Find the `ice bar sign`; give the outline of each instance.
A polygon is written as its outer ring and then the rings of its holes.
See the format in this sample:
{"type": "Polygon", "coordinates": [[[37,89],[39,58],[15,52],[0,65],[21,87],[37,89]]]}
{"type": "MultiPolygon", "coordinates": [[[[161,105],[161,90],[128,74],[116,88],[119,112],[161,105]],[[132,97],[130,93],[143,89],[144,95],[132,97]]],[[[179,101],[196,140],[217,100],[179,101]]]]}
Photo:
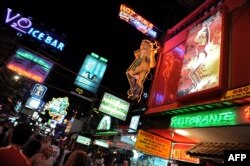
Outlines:
{"type": "Polygon", "coordinates": [[[51,35],[40,30],[32,26],[32,22],[29,18],[23,17],[18,13],[14,14],[12,10],[13,9],[7,8],[7,14],[5,19],[5,23],[9,25],[14,29],[21,33],[29,35],[44,43],[61,51],[63,51],[65,44],[51,35]]]}

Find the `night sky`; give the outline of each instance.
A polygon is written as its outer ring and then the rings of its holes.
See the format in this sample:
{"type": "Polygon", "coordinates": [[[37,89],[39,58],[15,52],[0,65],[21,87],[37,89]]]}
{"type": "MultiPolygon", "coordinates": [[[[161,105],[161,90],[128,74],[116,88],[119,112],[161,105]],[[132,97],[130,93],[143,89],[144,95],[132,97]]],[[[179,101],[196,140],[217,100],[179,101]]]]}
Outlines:
{"type": "MultiPolygon", "coordinates": [[[[52,0],[37,0],[33,1],[27,0],[23,1],[17,0],[0,0],[1,15],[2,19],[6,12],[6,7],[12,8],[15,11],[27,17],[31,16],[36,27],[40,27],[52,32],[60,37],[64,36],[66,43],[65,50],[61,53],[56,54],[53,59],[57,64],[51,77],[47,84],[70,92],[74,80],[87,54],[93,52],[107,59],[108,59],[108,66],[98,91],[106,91],[124,99],[128,98],[126,93],[130,86],[129,85],[125,74],[126,70],[134,60],[134,51],[138,49],[142,40],[150,38],[140,32],[134,27],[122,20],[118,16],[120,5],[124,4],[149,21],[164,32],[176,24],[192,11],[186,5],[181,5],[180,1],[174,0],[156,0],[152,1],[134,0],[121,1],[117,0],[101,1],[94,0],[88,1],[56,1],[51,4],[52,0]]],[[[151,81],[145,80],[145,91],[149,90],[151,81]]],[[[49,92],[54,94],[58,92],[58,97],[62,94],[57,90],[50,90],[49,92]]],[[[150,71],[152,75],[154,70],[150,71]]]]}

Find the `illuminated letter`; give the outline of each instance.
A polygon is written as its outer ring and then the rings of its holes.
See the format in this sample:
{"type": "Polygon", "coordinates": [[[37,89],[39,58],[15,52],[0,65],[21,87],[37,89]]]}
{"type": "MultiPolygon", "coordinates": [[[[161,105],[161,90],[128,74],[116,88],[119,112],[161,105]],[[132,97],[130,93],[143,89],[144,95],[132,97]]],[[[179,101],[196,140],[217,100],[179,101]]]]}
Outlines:
{"type": "Polygon", "coordinates": [[[37,38],[37,35],[35,35],[41,32],[37,30],[35,30],[32,32],[32,36],[36,38],[37,38]]]}
{"type": "Polygon", "coordinates": [[[52,40],[53,39],[49,36],[47,36],[46,40],[45,38],[45,43],[50,44],[52,40]]]}
{"type": "Polygon", "coordinates": [[[40,40],[42,40],[44,38],[45,34],[41,32],[38,36],[37,38],[40,40]]]}
{"type": "Polygon", "coordinates": [[[58,40],[54,40],[51,44],[52,46],[56,47],[57,45],[58,40]]]}
{"type": "Polygon", "coordinates": [[[17,23],[19,27],[20,26],[22,28],[27,29],[31,27],[32,26],[32,22],[28,19],[26,18],[23,18],[19,19],[17,23]]]}
{"type": "Polygon", "coordinates": [[[61,50],[62,51],[64,47],[64,43],[60,42],[58,46],[57,45],[57,49],[61,50]]]}
{"type": "Polygon", "coordinates": [[[16,15],[10,18],[10,13],[13,11],[9,8],[7,8],[7,15],[5,21],[5,23],[8,23],[21,16],[20,15],[20,14],[17,13],[16,15]]]}
{"type": "Polygon", "coordinates": [[[28,34],[31,34],[32,33],[34,29],[32,27],[28,32],[28,34]]]}

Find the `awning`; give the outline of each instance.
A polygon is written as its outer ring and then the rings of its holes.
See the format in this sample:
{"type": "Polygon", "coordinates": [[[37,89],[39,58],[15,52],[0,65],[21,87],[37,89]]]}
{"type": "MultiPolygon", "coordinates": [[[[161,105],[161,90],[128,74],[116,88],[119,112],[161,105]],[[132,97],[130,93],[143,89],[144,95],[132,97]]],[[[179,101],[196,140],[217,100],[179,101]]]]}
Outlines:
{"type": "Polygon", "coordinates": [[[209,158],[219,158],[223,159],[224,157],[224,150],[246,150],[250,149],[250,144],[246,143],[216,143],[208,142],[204,142],[195,146],[191,149],[187,151],[187,154],[191,156],[192,157],[209,158]]]}

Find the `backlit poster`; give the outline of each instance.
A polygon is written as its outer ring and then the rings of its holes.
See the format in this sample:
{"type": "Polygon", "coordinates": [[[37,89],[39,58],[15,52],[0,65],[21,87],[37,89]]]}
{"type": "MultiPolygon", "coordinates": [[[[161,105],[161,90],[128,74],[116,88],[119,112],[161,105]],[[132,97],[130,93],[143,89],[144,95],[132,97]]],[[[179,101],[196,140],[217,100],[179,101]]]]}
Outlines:
{"type": "Polygon", "coordinates": [[[24,49],[20,48],[18,48],[15,53],[13,57],[10,60],[7,65],[7,68],[17,73],[22,76],[26,77],[40,83],[43,83],[50,71],[53,66],[53,63],[32,53],[24,49]]]}
{"type": "Polygon", "coordinates": [[[219,77],[220,79],[220,66],[221,56],[222,22],[222,15],[220,10],[218,12],[192,27],[193,28],[189,29],[187,39],[185,45],[185,52],[184,59],[181,71],[181,75],[177,95],[179,97],[186,96],[186,95],[206,90],[218,87],[220,84],[219,77]]]}
{"type": "Polygon", "coordinates": [[[111,126],[111,117],[106,115],[105,114],[101,120],[98,125],[97,130],[110,130],[111,126]]]}
{"type": "Polygon", "coordinates": [[[74,83],[76,85],[91,92],[96,93],[107,67],[107,59],[104,58],[99,56],[99,55],[92,53],[90,54],[92,55],[87,55],[87,56],[78,74],[74,83]]]}
{"type": "Polygon", "coordinates": [[[134,115],[136,116],[132,116],[131,119],[128,132],[136,132],[137,131],[138,123],[139,125],[140,115],[134,115]]]}

